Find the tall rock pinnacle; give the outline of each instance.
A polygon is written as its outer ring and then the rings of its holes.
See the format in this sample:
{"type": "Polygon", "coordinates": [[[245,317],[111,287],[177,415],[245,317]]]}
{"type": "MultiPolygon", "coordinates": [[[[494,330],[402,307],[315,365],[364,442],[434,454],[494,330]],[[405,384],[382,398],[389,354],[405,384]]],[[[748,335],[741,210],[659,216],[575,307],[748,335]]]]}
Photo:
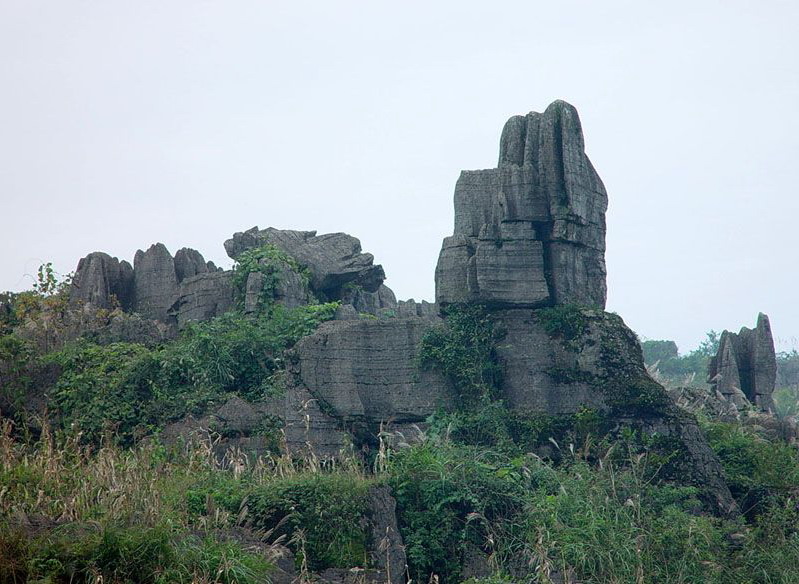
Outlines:
{"type": "Polygon", "coordinates": [[[455,189],[455,234],[444,240],[436,271],[436,299],[439,303],[478,302],[505,307],[532,307],[571,303],[604,308],[606,299],[605,232],[606,192],[602,182],[585,153],[582,129],[576,109],[564,101],[555,101],[543,112],[511,117],[502,131],[498,168],[462,172],[455,189]]]}

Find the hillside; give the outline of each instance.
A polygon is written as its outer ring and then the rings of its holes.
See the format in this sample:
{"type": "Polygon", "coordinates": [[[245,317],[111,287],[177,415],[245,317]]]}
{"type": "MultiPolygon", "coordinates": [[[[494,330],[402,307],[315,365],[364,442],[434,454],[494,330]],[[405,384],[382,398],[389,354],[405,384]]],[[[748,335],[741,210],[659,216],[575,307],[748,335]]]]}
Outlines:
{"type": "MultiPolygon", "coordinates": [[[[581,123],[575,108],[559,100],[544,110],[510,118],[502,131],[497,168],[462,172],[455,188],[455,232],[444,240],[437,265],[435,302],[399,300],[384,283],[385,271],[352,235],[255,227],[235,234],[223,244],[235,266],[225,272],[188,247],[173,254],[160,242],[136,253],[132,263],[100,252],[89,253],[65,281],[43,265],[33,291],[0,296],[0,582],[381,582],[536,582],[553,583],[794,582],[799,556],[797,422],[776,413],[777,356],[766,315],[751,330],[727,331],[701,356],[710,383],[661,385],[662,378],[621,316],[606,312],[605,221],[607,191],[585,152],[581,123]]],[[[657,365],[678,367],[676,346],[644,344],[657,365]]]]}

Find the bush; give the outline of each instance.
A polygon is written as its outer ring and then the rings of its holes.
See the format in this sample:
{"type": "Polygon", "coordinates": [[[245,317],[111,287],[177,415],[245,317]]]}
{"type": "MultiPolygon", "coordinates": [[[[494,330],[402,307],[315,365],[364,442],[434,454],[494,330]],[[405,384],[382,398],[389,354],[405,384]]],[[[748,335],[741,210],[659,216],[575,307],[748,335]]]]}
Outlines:
{"type": "Polygon", "coordinates": [[[254,489],[248,501],[251,522],[257,528],[272,530],[275,537],[282,535],[288,536],[299,566],[305,560],[311,569],[320,571],[329,568],[347,568],[366,565],[367,536],[363,521],[366,511],[366,498],[371,482],[355,474],[342,472],[333,474],[310,473],[276,479],[254,489]]]}
{"type": "Polygon", "coordinates": [[[153,350],[139,344],[119,343],[103,346],[81,341],[50,355],[45,359],[58,363],[64,369],[54,391],[54,401],[66,427],[77,426],[88,440],[97,442],[108,429],[122,442],[127,443],[169,421],[191,414],[199,415],[231,391],[251,400],[261,399],[280,390],[279,375],[284,368],[283,352],[300,338],[312,332],[321,322],[332,318],[338,305],[331,303],[287,309],[277,305],[268,313],[254,319],[231,312],[209,321],[190,325],[176,341],[153,350]]]}
{"type": "Polygon", "coordinates": [[[495,345],[504,335],[485,308],[478,305],[449,306],[445,312],[446,325],[433,328],[423,338],[419,355],[420,367],[430,369],[437,369],[448,378],[456,390],[462,407],[475,407],[479,404],[496,399],[501,382],[502,369],[497,362],[495,345]]]}

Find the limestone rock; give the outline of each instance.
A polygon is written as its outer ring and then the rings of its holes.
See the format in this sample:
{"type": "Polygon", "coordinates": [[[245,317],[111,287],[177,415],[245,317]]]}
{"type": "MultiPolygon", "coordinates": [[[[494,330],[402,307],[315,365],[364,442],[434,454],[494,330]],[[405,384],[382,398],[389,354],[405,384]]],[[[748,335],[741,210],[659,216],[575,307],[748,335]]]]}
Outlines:
{"type": "Polygon", "coordinates": [[[174,259],[163,244],[157,243],[148,248],[146,252],[137,251],[134,261],[134,310],[146,317],[167,322],[169,309],[172,305],[178,289],[178,280],[176,272],[174,259]]]}
{"type": "Polygon", "coordinates": [[[312,334],[299,341],[292,351],[286,411],[286,435],[289,448],[295,450],[304,448],[309,443],[326,455],[336,455],[347,440],[347,431],[353,431],[353,425],[367,425],[366,440],[374,438],[381,422],[421,422],[439,407],[451,407],[454,400],[449,384],[436,372],[418,371],[417,357],[423,334],[435,325],[434,321],[418,318],[396,318],[392,319],[335,320],[324,323],[312,334]]]}
{"type": "MultiPolygon", "coordinates": [[[[270,296],[269,301],[282,305],[288,308],[294,308],[312,303],[314,299],[305,278],[294,270],[290,265],[282,262],[272,262],[269,268],[275,271],[270,277],[259,271],[252,272],[248,275],[245,287],[244,312],[248,314],[256,313],[266,300],[265,295],[270,296]],[[270,289],[266,289],[268,282],[270,289]]],[[[260,262],[266,264],[266,259],[260,262]]]]}
{"type": "Polygon", "coordinates": [[[342,290],[340,301],[344,304],[351,304],[357,312],[366,314],[377,315],[384,310],[392,311],[397,309],[397,302],[396,297],[391,289],[382,283],[379,288],[373,292],[369,292],[358,286],[346,287],[342,290]]]}
{"type": "Polygon", "coordinates": [[[209,267],[200,252],[190,248],[183,248],[177,251],[174,258],[175,271],[178,282],[182,282],[185,279],[203,273],[210,272],[209,267]]]}
{"type": "Polygon", "coordinates": [[[176,297],[168,311],[168,316],[174,318],[179,329],[184,328],[190,321],[198,322],[205,321],[233,309],[234,303],[232,272],[227,272],[203,272],[187,277],[180,282],[176,297]]]}
{"type": "Polygon", "coordinates": [[[144,318],[135,313],[126,313],[120,310],[116,310],[111,314],[107,325],[92,333],[89,337],[104,345],[119,342],[137,343],[149,346],[153,346],[173,338],[174,332],[170,327],[158,321],[144,318]]]}
{"type": "Polygon", "coordinates": [[[455,188],[455,235],[444,240],[436,271],[436,301],[442,304],[476,301],[499,307],[530,307],[570,303],[604,307],[606,298],[605,239],[605,216],[607,196],[602,182],[585,154],[581,124],[575,108],[565,102],[555,101],[543,114],[535,112],[510,118],[502,133],[498,168],[478,171],[463,171],[455,188]]]}
{"type": "Polygon", "coordinates": [[[397,523],[396,510],[396,502],[388,486],[382,485],[372,487],[367,494],[367,502],[368,508],[367,525],[370,537],[369,554],[370,564],[383,573],[383,578],[378,581],[387,584],[404,584],[407,570],[407,560],[402,537],[397,523]]]}
{"type": "Polygon", "coordinates": [[[777,371],[776,354],[769,319],[765,314],[759,313],[755,330],[743,326],[737,334],[725,330],[721,335],[718,352],[710,361],[708,369],[708,379],[712,386],[740,409],[753,405],[763,411],[773,411],[774,406],[772,396],[775,387],[777,371]]]}
{"type": "Polygon", "coordinates": [[[413,299],[408,300],[398,301],[396,309],[396,316],[401,318],[414,317],[418,317],[430,319],[437,319],[439,310],[436,304],[425,301],[417,302],[413,299]]]}
{"type": "Polygon", "coordinates": [[[229,256],[235,259],[244,251],[268,244],[273,245],[293,258],[300,264],[307,267],[311,274],[311,286],[314,292],[321,294],[327,299],[340,299],[342,288],[348,284],[358,286],[369,292],[376,292],[385,278],[382,266],[373,264],[374,257],[370,254],[362,252],[359,239],[343,233],[317,235],[315,231],[279,230],[271,227],[264,230],[254,227],[248,231],[236,234],[225,242],[225,248],[229,256]]]}
{"type": "Polygon", "coordinates": [[[70,289],[70,302],[73,306],[79,304],[90,304],[97,308],[110,309],[118,305],[125,309],[129,308],[133,290],[133,271],[129,263],[125,261],[121,262],[116,258],[102,252],[92,252],[79,261],[70,289]]]}

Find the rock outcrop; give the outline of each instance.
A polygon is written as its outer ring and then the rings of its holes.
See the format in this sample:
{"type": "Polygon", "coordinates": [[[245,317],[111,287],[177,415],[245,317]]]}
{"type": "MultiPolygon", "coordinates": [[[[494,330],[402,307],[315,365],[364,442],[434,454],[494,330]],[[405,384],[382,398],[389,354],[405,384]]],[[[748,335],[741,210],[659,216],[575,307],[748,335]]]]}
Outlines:
{"type": "Polygon", "coordinates": [[[502,307],[533,307],[571,303],[604,308],[606,298],[605,239],[605,216],[607,196],[602,182],[585,154],[581,124],[576,110],[566,102],[556,101],[543,112],[511,117],[502,133],[498,168],[462,172],[455,189],[455,234],[444,241],[436,270],[436,301],[441,304],[479,302],[502,307]]]}
{"type": "Polygon", "coordinates": [[[759,313],[755,329],[742,327],[737,334],[725,330],[721,335],[717,354],[710,362],[708,368],[708,380],[714,388],[739,409],[754,406],[765,412],[773,411],[772,394],[775,388],[777,369],[776,354],[769,319],[765,314],[759,313]]]}
{"type": "Polygon", "coordinates": [[[437,409],[451,407],[454,401],[451,387],[437,372],[418,370],[418,354],[423,336],[436,322],[427,318],[356,319],[336,320],[322,324],[316,332],[299,341],[292,351],[286,405],[286,437],[290,449],[304,449],[310,442],[316,452],[326,456],[335,455],[348,440],[367,442],[374,440],[382,423],[409,424],[422,422],[437,409]]]}
{"type": "Polygon", "coordinates": [[[88,304],[101,309],[109,309],[119,306],[126,310],[130,308],[132,301],[134,272],[129,263],[125,261],[121,262],[116,258],[102,252],[93,252],[80,260],[74,275],[70,290],[70,304],[88,304]]]}
{"type": "Polygon", "coordinates": [[[174,319],[179,329],[183,329],[190,321],[204,321],[224,313],[232,309],[234,305],[234,296],[232,272],[218,271],[212,272],[204,271],[183,279],[180,283],[167,313],[169,317],[174,319]]]}
{"type": "Polygon", "coordinates": [[[233,304],[232,273],[219,270],[212,262],[207,262],[199,252],[190,248],[181,248],[173,257],[162,243],[151,245],[146,251],[139,250],[135,255],[134,266],[102,252],[93,252],[80,260],[70,289],[70,302],[73,306],[86,306],[96,309],[110,309],[121,308],[124,312],[138,313],[144,318],[168,325],[176,324],[181,328],[190,321],[205,320],[229,310],[233,304]]]}
{"type": "Polygon", "coordinates": [[[301,265],[307,267],[311,275],[311,288],[316,294],[325,299],[336,299],[341,297],[344,286],[357,286],[368,292],[376,292],[386,277],[381,265],[375,265],[372,254],[362,252],[360,241],[356,238],[343,233],[317,235],[315,231],[279,230],[271,227],[263,230],[254,227],[247,231],[238,233],[224,243],[227,254],[235,261],[242,252],[269,244],[274,246],[293,258],[301,265]]]}

